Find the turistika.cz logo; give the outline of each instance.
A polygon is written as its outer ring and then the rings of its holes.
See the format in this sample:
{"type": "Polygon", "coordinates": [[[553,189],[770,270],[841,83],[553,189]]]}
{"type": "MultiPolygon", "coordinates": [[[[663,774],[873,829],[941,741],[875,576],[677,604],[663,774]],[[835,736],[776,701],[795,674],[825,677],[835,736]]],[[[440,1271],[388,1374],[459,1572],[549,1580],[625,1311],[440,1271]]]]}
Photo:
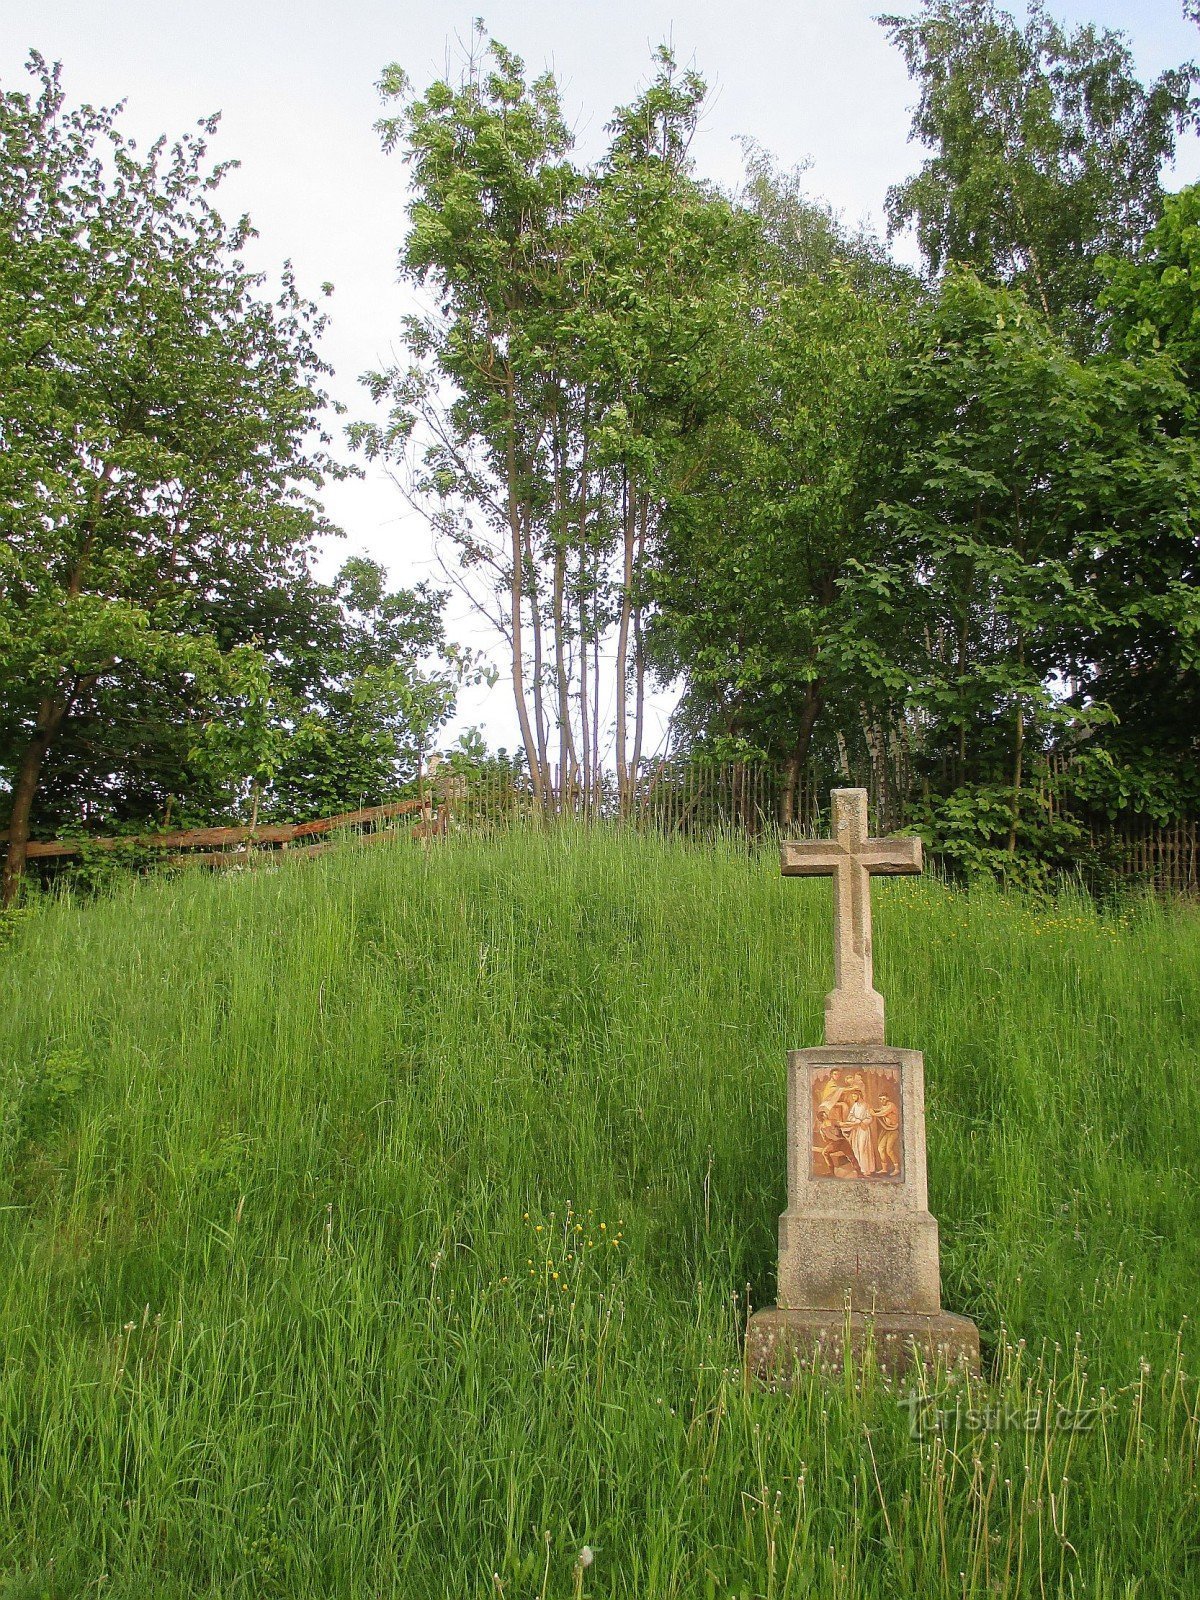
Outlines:
{"type": "Polygon", "coordinates": [[[1085,1406],[1043,1405],[1024,1406],[1010,1402],[1000,1402],[977,1406],[964,1405],[961,1397],[956,1397],[953,1405],[940,1404],[948,1398],[949,1390],[929,1395],[912,1393],[900,1397],[898,1403],[909,1415],[909,1437],[916,1439],[959,1432],[982,1433],[1018,1432],[1037,1433],[1048,1431],[1078,1433],[1091,1431],[1106,1408],[1100,1405],[1085,1406]]]}

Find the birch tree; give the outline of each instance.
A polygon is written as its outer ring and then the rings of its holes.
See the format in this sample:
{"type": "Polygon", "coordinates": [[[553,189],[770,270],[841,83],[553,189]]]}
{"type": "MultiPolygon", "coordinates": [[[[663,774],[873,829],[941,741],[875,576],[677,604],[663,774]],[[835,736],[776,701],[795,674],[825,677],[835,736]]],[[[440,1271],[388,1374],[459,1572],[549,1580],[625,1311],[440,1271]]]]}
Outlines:
{"type": "Polygon", "coordinates": [[[662,501],[663,440],[685,425],[703,388],[711,280],[729,266],[736,228],[730,205],[693,182],[688,151],[706,89],[662,50],[648,88],[613,115],[608,156],[591,169],[576,164],[556,84],[549,73],[530,80],[519,57],[481,36],[458,81],[440,80],[418,95],[400,67],[385,72],[381,89],[397,108],[380,123],[385,146],[401,150],[410,170],[409,230],[401,253],[401,272],[428,303],[404,325],[409,361],[368,375],[368,389],[387,409],[386,421],[356,426],[353,437],[368,453],[392,462],[450,552],[449,571],[507,644],[516,712],[535,799],[547,806],[556,763],[565,787],[594,793],[611,746],[623,797],[631,790],[641,758],[645,688],[644,571],[662,501]]]}

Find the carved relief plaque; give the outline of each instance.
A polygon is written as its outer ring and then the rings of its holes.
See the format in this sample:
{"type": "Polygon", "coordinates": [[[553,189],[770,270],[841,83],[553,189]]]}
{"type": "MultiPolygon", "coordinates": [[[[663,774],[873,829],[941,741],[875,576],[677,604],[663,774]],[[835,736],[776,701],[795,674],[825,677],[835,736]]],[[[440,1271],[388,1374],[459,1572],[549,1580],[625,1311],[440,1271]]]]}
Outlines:
{"type": "Polygon", "coordinates": [[[901,1181],[903,1177],[903,1108],[900,1067],[847,1065],[811,1069],[812,1133],[811,1177],[848,1180],[901,1181]]]}

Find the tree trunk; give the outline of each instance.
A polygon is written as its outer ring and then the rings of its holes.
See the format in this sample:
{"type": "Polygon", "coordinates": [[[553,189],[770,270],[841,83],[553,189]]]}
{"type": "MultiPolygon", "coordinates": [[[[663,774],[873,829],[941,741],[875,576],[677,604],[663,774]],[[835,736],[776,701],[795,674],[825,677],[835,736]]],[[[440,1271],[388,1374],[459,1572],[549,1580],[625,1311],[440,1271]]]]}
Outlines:
{"type": "Polygon", "coordinates": [[[1016,726],[1014,747],[1013,789],[1011,809],[1011,819],[1007,850],[1010,855],[1016,853],[1023,776],[1024,714],[1020,701],[1018,700],[1016,716],[1016,726]]]}
{"type": "MultiPolygon", "coordinates": [[[[1007,849],[1011,856],[1016,852],[1023,778],[1023,751],[1025,739],[1025,720],[1022,700],[1019,692],[1016,701],[1016,718],[1013,761],[1013,787],[1011,807],[1011,818],[1007,849]]],[[[1019,637],[1018,654],[1018,665],[1023,669],[1025,660],[1024,640],[1023,635],[1019,637]]]]}
{"type": "Polygon", "coordinates": [[[636,605],[633,616],[635,693],[634,708],[634,735],[632,753],[630,760],[630,786],[631,796],[636,794],[641,765],[645,722],[645,660],[642,633],[641,606],[636,605]]]}
{"type": "Polygon", "coordinates": [[[0,890],[0,906],[10,906],[17,896],[26,865],[33,805],[45,756],[60,729],[68,708],[67,702],[47,699],[41,703],[35,731],[19,763],[13,790],[8,833],[8,844],[0,890]]]}
{"type": "MultiPolygon", "coordinates": [[[[8,906],[15,900],[25,870],[33,805],[45,756],[78,695],[95,684],[101,673],[94,673],[77,680],[69,696],[58,700],[47,698],[41,702],[34,734],[18,765],[13,791],[4,868],[0,881],[0,906],[8,906]]],[[[66,593],[68,600],[78,598],[104,504],[105,492],[115,473],[115,463],[107,462],[93,484],[88,512],[81,531],[81,543],[67,580],[66,593]]]]}
{"type": "Polygon", "coordinates": [[[884,834],[890,831],[891,819],[890,791],[885,736],[881,724],[875,720],[866,705],[860,705],[860,719],[870,759],[875,813],[880,832],[884,834]]]}
{"type": "Polygon", "coordinates": [[[795,809],[796,795],[800,785],[801,774],[808,757],[813,732],[821,704],[820,687],[811,681],[806,687],[806,697],[797,731],[796,739],[788,762],[782,821],[785,826],[792,826],[796,820],[795,809]]]}
{"type": "Polygon", "coordinates": [[[566,462],[560,427],[556,426],[553,452],[556,523],[554,531],[554,555],[552,600],[553,636],[557,704],[556,713],[559,737],[560,807],[569,806],[568,796],[573,790],[579,761],[573,733],[570,699],[570,682],[567,659],[565,600],[567,556],[566,462]]]}
{"type": "Polygon", "coordinates": [[[592,723],[592,743],[596,810],[599,814],[602,795],[602,774],[600,750],[600,660],[598,596],[593,593],[592,608],[592,668],[593,690],[592,723]]]}
{"type": "Polygon", "coordinates": [[[893,724],[892,742],[894,754],[896,791],[899,798],[899,810],[898,825],[902,827],[906,824],[912,801],[912,768],[911,729],[907,718],[901,710],[898,722],[893,724]]]}
{"type": "MultiPolygon", "coordinates": [[[[586,696],[586,672],[585,611],[583,598],[590,498],[590,468],[589,463],[591,394],[585,391],[581,422],[582,441],[579,461],[578,521],[579,578],[580,582],[579,617],[579,635],[581,660],[580,693],[581,707],[580,754],[575,757],[581,768],[579,789],[586,794],[588,783],[588,738],[586,696]]],[[[570,710],[569,703],[565,709],[569,718],[570,710]]],[[[575,803],[577,809],[580,802],[577,796],[575,803]]]]}
{"type": "Polygon", "coordinates": [[[559,726],[559,765],[565,792],[568,785],[573,786],[578,759],[572,728],[570,701],[570,685],[566,655],[564,604],[566,569],[566,551],[560,543],[556,548],[554,561],[553,614],[554,646],[557,702],[556,714],[559,726]]]}
{"type": "MultiPolygon", "coordinates": [[[[641,601],[635,597],[632,609],[632,622],[634,646],[634,731],[632,753],[629,760],[629,775],[628,780],[631,798],[635,795],[641,765],[645,719],[645,661],[641,601]]],[[[635,592],[643,566],[647,542],[651,503],[649,495],[642,495],[632,575],[635,592]]]]}
{"type": "Polygon", "coordinates": [[[593,759],[591,743],[590,708],[588,685],[588,653],[586,551],[581,547],[579,559],[579,686],[580,708],[580,736],[582,767],[581,784],[581,804],[586,811],[591,788],[593,759]]]}
{"type": "Polygon", "coordinates": [[[623,568],[615,669],[616,687],[615,753],[620,811],[624,815],[628,783],[627,754],[627,677],[636,531],[637,497],[631,490],[628,471],[623,472],[622,501],[623,568]]]}
{"type": "Polygon", "coordinates": [[[523,519],[523,551],[531,581],[530,594],[531,627],[533,640],[533,678],[532,689],[538,758],[542,775],[543,791],[549,806],[553,798],[549,793],[548,723],[546,714],[544,686],[545,662],[543,643],[544,637],[541,600],[538,590],[537,576],[532,539],[531,518],[527,507],[523,519]]]}
{"type": "Polygon", "coordinates": [[[781,801],[779,820],[781,826],[789,830],[795,822],[796,797],[799,781],[800,765],[793,751],[786,765],[785,785],[781,801]]]}
{"type": "MultiPolygon", "coordinates": [[[[966,563],[961,590],[961,608],[957,644],[958,693],[960,700],[960,711],[956,783],[960,787],[966,783],[968,716],[961,704],[967,672],[969,650],[970,598],[974,583],[974,562],[968,559],[966,563]]],[[[974,536],[977,545],[982,541],[983,500],[977,497],[974,512],[974,536]]]]}
{"type": "Polygon", "coordinates": [[[538,749],[530,721],[524,681],[522,614],[524,599],[524,554],[517,490],[515,431],[512,410],[514,404],[513,379],[510,373],[507,383],[510,413],[507,448],[508,506],[512,565],[510,583],[512,670],[515,705],[534,792],[535,804],[540,810],[544,803],[543,773],[538,757],[538,749]]]}
{"type": "Polygon", "coordinates": [[[851,779],[851,773],[847,742],[841,730],[837,730],[835,735],[838,752],[839,771],[843,781],[848,784],[851,779]]]}
{"type": "MultiPolygon", "coordinates": [[[[1019,823],[1021,794],[1023,779],[1023,752],[1025,736],[1025,722],[1022,698],[1019,689],[1016,698],[1016,718],[1013,757],[1013,785],[1010,826],[1007,848],[1008,855],[1015,855],[1019,823]]],[[[1023,677],[1026,657],[1024,631],[1018,626],[1017,633],[1017,660],[1020,677],[1023,677]]],[[[1025,551],[1022,540],[1018,539],[1017,548],[1021,558],[1025,560],[1025,551]]]]}

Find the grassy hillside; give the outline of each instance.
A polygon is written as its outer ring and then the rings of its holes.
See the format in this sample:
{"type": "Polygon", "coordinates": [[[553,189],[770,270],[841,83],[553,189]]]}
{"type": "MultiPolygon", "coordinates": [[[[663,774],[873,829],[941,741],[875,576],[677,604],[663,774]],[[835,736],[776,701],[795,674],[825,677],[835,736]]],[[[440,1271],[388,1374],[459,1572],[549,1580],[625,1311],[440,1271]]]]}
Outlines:
{"type": "Polygon", "coordinates": [[[877,980],[888,996],[890,1039],[926,1051],[931,1204],[942,1224],[945,1303],[979,1320],[990,1380],[971,1403],[1008,1407],[1008,1426],[911,1440],[907,1413],[879,1380],[811,1383],[789,1397],[742,1390],[739,1361],[746,1305],[772,1299],[776,1218],[784,1203],[784,1050],[817,1041],[832,959],[829,885],[781,880],[776,859],[591,833],[344,852],[259,873],[135,885],[109,901],[37,911],[0,954],[4,1193],[0,1197],[0,1596],[631,1596],[1194,1596],[1200,1589],[1195,1310],[1200,1272],[1200,918],[1153,905],[1105,918],[1085,903],[1050,910],[909,880],[880,885],[876,897],[877,980]],[[1081,1403],[1103,1406],[1091,1432],[1012,1426],[1029,1408],[1081,1403]]]}

